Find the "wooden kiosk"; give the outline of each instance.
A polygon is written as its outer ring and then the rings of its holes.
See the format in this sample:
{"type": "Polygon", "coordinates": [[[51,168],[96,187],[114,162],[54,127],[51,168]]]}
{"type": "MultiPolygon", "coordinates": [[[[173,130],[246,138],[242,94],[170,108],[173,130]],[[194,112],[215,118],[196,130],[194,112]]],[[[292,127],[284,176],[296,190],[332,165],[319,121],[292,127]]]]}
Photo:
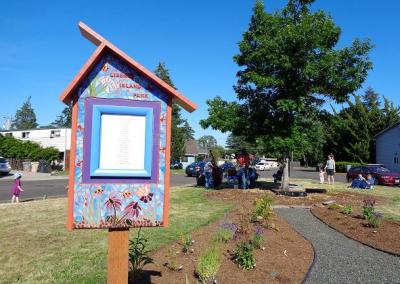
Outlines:
{"type": "Polygon", "coordinates": [[[94,52],[62,94],[60,98],[65,104],[72,103],[72,132],[68,200],[67,230],[109,228],[108,255],[108,283],[128,283],[128,235],[130,227],[141,227],[168,226],[170,163],[171,113],[173,100],[189,112],[193,112],[197,106],[181,94],[83,23],[79,22],[79,27],[83,36],[97,46],[94,52]]]}

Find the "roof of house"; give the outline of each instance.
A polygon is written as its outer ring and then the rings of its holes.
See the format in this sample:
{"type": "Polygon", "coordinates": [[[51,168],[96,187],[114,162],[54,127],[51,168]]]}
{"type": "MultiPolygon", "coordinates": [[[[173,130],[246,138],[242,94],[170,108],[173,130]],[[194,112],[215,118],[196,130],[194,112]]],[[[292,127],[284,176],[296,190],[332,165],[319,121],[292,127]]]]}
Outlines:
{"type": "Polygon", "coordinates": [[[374,136],[375,139],[379,136],[396,127],[399,125],[400,125],[400,121],[398,122],[393,124],[381,131],[374,136]]]}
{"type": "Polygon", "coordinates": [[[130,66],[136,70],[149,80],[154,83],[167,93],[172,96],[173,100],[189,112],[193,112],[197,107],[196,105],[175,89],[162,80],[153,73],[141,65],[92,29],[82,22],[79,22],[78,25],[82,35],[87,39],[97,46],[97,48],[86,62],[78,73],[61,95],[60,98],[65,104],[71,101],[76,90],[80,84],[93,68],[98,61],[106,51],[111,51],[124,61],[130,66]]]}
{"type": "Polygon", "coordinates": [[[185,142],[185,155],[193,155],[206,154],[209,152],[205,149],[200,148],[196,140],[194,139],[190,139],[185,142]]]}

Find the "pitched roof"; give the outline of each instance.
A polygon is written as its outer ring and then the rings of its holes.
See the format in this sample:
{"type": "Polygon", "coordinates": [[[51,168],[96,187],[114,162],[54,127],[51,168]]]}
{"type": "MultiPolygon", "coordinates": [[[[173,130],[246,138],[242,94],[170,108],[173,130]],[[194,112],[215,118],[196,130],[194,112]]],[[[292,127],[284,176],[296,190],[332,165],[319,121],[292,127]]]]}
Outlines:
{"type": "Polygon", "coordinates": [[[107,50],[111,51],[126,62],[130,66],[154,83],[167,93],[172,96],[176,103],[183,107],[183,108],[189,112],[193,112],[197,107],[196,105],[175,89],[162,80],[153,73],[141,65],[107,40],[82,22],[79,22],[78,26],[83,36],[97,46],[97,48],[86,62],[78,73],[61,95],[60,98],[64,103],[69,103],[72,99],[76,89],[92,69],[97,62],[107,50]]]}
{"type": "Polygon", "coordinates": [[[375,139],[379,136],[385,133],[393,128],[398,127],[396,126],[400,125],[400,121],[398,122],[393,124],[381,131],[374,136],[375,139]]]}

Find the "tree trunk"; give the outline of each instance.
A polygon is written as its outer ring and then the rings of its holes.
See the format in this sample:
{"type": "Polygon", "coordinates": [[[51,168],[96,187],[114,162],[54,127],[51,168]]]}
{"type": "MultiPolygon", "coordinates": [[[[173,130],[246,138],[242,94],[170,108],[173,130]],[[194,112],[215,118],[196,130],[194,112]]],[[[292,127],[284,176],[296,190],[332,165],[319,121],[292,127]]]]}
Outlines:
{"type": "Polygon", "coordinates": [[[287,191],[289,190],[289,158],[287,157],[285,157],[284,161],[284,165],[282,178],[281,189],[287,191]]]}

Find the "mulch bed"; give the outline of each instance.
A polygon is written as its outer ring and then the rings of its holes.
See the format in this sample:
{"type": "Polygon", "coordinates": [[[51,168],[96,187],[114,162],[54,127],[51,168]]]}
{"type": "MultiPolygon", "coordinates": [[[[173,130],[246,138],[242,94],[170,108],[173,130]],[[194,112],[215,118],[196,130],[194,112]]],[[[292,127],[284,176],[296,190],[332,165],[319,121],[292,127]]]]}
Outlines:
{"type": "MultiPolygon", "coordinates": [[[[311,209],[312,214],[325,223],[336,230],[342,233],[348,237],[367,245],[393,254],[400,255],[400,222],[398,222],[387,220],[382,220],[380,226],[377,228],[368,227],[368,222],[362,218],[359,214],[355,214],[347,215],[342,213],[340,209],[333,210],[326,207],[322,208],[316,207],[311,209]]],[[[356,207],[356,212],[360,212],[360,207],[356,207]]],[[[349,204],[348,200],[345,204],[349,204]]]]}
{"type": "MultiPolygon", "coordinates": [[[[255,249],[254,253],[256,260],[256,268],[248,271],[240,268],[230,258],[237,242],[232,240],[227,243],[220,244],[221,253],[221,265],[216,276],[217,283],[301,283],[305,276],[313,260],[314,254],[312,247],[304,238],[292,229],[290,225],[276,215],[270,219],[269,224],[279,229],[266,229],[264,233],[265,243],[265,250],[255,249]]],[[[253,200],[266,192],[258,191],[223,190],[219,191],[210,191],[205,194],[209,198],[234,202],[235,206],[223,219],[200,229],[192,233],[192,238],[195,242],[186,254],[182,252],[182,245],[175,243],[166,246],[150,254],[155,263],[146,266],[139,282],[137,279],[135,283],[186,283],[186,276],[190,283],[196,283],[197,279],[194,273],[198,259],[202,251],[211,246],[214,236],[223,220],[238,223],[243,213],[251,211],[253,200]],[[169,260],[167,256],[172,251],[177,253],[176,262],[184,267],[179,271],[173,271],[165,265],[169,260]]]]}

